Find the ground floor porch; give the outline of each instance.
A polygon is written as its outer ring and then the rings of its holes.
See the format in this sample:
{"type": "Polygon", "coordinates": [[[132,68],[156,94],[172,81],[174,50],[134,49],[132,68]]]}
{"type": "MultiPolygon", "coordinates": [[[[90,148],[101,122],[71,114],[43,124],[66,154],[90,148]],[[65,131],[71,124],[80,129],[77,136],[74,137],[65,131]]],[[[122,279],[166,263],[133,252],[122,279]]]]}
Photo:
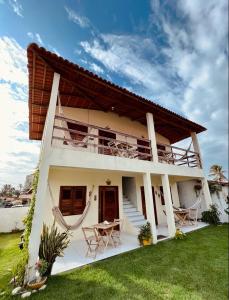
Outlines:
{"type": "MultiPolygon", "coordinates": [[[[83,238],[83,232],[82,227],[89,227],[105,221],[112,222],[116,219],[121,219],[123,224],[123,242],[118,248],[109,248],[103,253],[99,253],[96,260],[104,259],[111,256],[138,248],[137,236],[141,225],[150,222],[151,226],[154,244],[161,240],[174,237],[176,228],[173,206],[180,207],[182,203],[179,198],[178,183],[185,180],[189,180],[191,176],[178,176],[166,174],[131,172],[127,172],[78,168],[56,167],[49,167],[47,176],[47,180],[43,182],[43,190],[38,186],[37,200],[35,210],[35,216],[31,235],[29,267],[31,271],[37,260],[40,236],[42,224],[51,225],[55,219],[58,227],[59,225],[53,214],[53,208],[58,208],[67,224],[72,225],[81,220],[80,223],[72,233],[72,243],[66,251],[64,258],[60,258],[56,262],[53,270],[54,274],[93,262],[93,258],[85,257],[86,252],[85,248],[86,244],[83,238]],[[90,205],[87,214],[83,215],[89,201],[90,205]]],[[[203,189],[203,208],[206,207],[206,191],[203,189]]],[[[188,231],[192,231],[195,225],[192,225],[188,231]]],[[[204,182],[205,178],[195,178],[204,182]]],[[[61,225],[58,230],[63,230],[61,225]]]]}
{"type": "MultiPolygon", "coordinates": [[[[52,275],[64,272],[90,264],[95,262],[136,249],[140,247],[137,238],[137,234],[130,234],[122,231],[121,238],[121,244],[113,248],[110,244],[104,252],[99,252],[95,258],[86,256],[87,248],[86,242],[82,239],[76,239],[72,240],[70,246],[65,250],[64,257],[58,257],[56,261],[53,266],[52,275]]],[[[166,224],[157,226],[158,242],[160,242],[169,239],[168,232],[166,224]]],[[[188,233],[208,226],[206,223],[200,222],[195,225],[186,225],[179,227],[184,233],[188,233]]]]}

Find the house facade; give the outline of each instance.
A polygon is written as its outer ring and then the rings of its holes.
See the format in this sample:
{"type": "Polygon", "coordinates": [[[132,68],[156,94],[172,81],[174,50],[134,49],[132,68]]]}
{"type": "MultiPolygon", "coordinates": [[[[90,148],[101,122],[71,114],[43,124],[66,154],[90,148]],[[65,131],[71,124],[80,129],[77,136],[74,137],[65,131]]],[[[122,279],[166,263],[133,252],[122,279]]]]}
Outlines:
{"type": "MultiPolygon", "coordinates": [[[[205,209],[212,203],[206,179],[202,168],[203,164],[197,135],[206,129],[202,126],[184,118],[152,102],[134,94],[97,76],[86,70],[32,43],[28,48],[29,92],[29,131],[30,139],[42,141],[39,167],[40,171],[34,216],[29,248],[30,255],[29,268],[31,278],[34,273],[34,266],[37,259],[41,229],[43,223],[49,224],[53,223],[52,207],[58,206],[67,223],[73,223],[82,216],[88,199],[91,201],[91,206],[83,221],[82,226],[89,226],[106,220],[111,221],[116,218],[124,219],[123,231],[136,236],[140,226],[148,220],[151,224],[153,236],[153,243],[157,243],[159,225],[166,225],[168,237],[173,237],[176,229],[173,211],[173,206],[180,207],[180,202],[178,188],[178,183],[189,180],[199,180],[202,185],[203,200],[202,204],[205,209]],[[183,150],[173,144],[189,137],[192,141],[192,147],[183,150]]],[[[83,231],[79,228],[73,232],[73,239],[80,239],[83,231]]]]}

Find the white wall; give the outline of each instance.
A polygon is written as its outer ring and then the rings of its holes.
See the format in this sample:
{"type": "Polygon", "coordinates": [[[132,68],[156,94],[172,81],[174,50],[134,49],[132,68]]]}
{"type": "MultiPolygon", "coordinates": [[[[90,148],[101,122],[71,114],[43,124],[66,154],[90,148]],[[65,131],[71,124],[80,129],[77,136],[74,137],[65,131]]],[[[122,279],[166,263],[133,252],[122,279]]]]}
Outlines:
{"type": "MultiPolygon", "coordinates": [[[[123,215],[122,210],[123,210],[122,199],[122,177],[120,173],[116,172],[105,172],[82,169],[58,168],[52,168],[49,173],[49,182],[53,196],[53,202],[51,198],[49,191],[47,191],[46,198],[46,203],[45,214],[43,217],[43,221],[47,224],[51,225],[54,220],[52,213],[52,206],[59,206],[59,198],[60,186],[87,186],[87,200],[89,196],[89,193],[92,189],[93,184],[94,186],[94,190],[92,198],[92,202],[89,210],[81,226],[77,229],[73,231],[73,238],[82,238],[83,234],[81,228],[83,226],[90,226],[94,224],[98,223],[99,201],[99,191],[98,190],[99,186],[106,186],[106,180],[109,179],[111,180],[111,186],[118,186],[119,192],[119,217],[123,219],[123,215]]],[[[81,215],[74,215],[72,216],[64,216],[65,219],[68,224],[73,224],[79,219],[81,215]]]]}
{"type": "Polygon", "coordinates": [[[0,208],[0,232],[10,232],[14,229],[16,228],[22,230],[24,229],[24,225],[22,221],[27,214],[29,207],[17,207],[13,208],[0,208]]]}
{"type": "MultiPolygon", "coordinates": [[[[193,205],[197,200],[196,194],[194,189],[194,185],[198,183],[194,180],[188,180],[190,181],[179,182],[178,185],[179,196],[180,200],[180,204],[186,208],[187,208],[193,205]]],[[[226,195],[228,195],[228,187],[223,187],[223,188],[222,192],[219,192],[219,198],[216,193],[211,194],[212,202],[217,205],[220,212],[221,212],[220,219],[221,222],[228,222],[228,215],[223,211],[227,207],[225,199],[226,199],[226,195]]],[[[201,212],[205,210],[206,210],[205,201],[203,201],[201,203],[199,214],[199,218],[201,218],[201,212]]],[[[203,200],[204,200],[204,196],[202,192],[201,191],[201,196],[203,200]]]]}
{"type": "Polygon", "coordinates": [[[224,223],[227,222],[228,224],[229,220],[229,216],[226,214],[225,209],[227,209],[228,205],[226,202],[226,197],[227,197],[229,193],[228,191],[228,187],[227,186],[223,186],[221,191],[217,194],[218,193],[211,193],[211,196],[213,204],[216,204],[218,208],[221,213],[220,217],[220,221],[224,223]]]}

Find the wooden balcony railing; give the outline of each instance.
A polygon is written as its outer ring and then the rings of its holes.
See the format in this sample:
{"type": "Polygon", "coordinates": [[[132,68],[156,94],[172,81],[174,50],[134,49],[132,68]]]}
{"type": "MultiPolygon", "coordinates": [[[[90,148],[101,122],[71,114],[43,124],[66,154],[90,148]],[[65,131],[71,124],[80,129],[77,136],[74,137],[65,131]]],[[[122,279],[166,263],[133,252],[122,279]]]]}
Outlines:
{"type": "MultiPolygon", "coordinates": [[[[77,121],[59,115],[55,115],[55,119],[52,142],[59,146],[69,146],[78,150],[92,152],[107,155],[124,157],[133,159],[146,160],[151,161],[152,159],[151,144],[149,140],[109,129],[77,121]]],[[[196,167],[202,168],[199,154],[190,150],[184,149],[174,146],[159,143],[157,144],[158,150],[158,156],[159,162],[181,166],[196,167]]]]}
{"type": "Polygon", "coordinates": [[[158,150],[158,156],[159,162],[177,165],[180,166],[197,167],[201,168],[201,163],[199,154],[195,152],[190,150],[184,149],[174,146],[160,143],[161,144],[157,144],[158,150]]]}
{"type": "Polygon", "coordinates": [[[54,144],[55,141],[59,141],[59,145],[68,145],[83,151],[87,151],[107,155],[117,156],[135,159],[146,160],[152,160],[151,148],[150,141],[147,139],[139,138],[135,136],[116,131],[85,123],[80,122],[57,115],[55,117],[55,122],[52,139],[54,144]]]}

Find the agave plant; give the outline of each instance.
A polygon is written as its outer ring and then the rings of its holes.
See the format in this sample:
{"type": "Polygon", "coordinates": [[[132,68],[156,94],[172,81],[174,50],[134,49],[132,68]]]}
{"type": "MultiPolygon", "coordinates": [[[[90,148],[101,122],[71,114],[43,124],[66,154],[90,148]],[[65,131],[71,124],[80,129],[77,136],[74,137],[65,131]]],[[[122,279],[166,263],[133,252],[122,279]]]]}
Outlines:
{"type": "Polygon", "coordinates": [[[55,221],[52,226],[48,227],[47,225],[43,224],[43,229],[42,231],[40,244],[39,251],[39,258],[44,260],[48,263],[48,267],[46,273],[43,275],[47,276],[51,274],[52,267],[57,257],[62,257],[64,253],[64,249],[66,249],[70,242],[69,235],[70,235],[68,230],[65,231],[60,233],[55,225],[55,221]]]}

